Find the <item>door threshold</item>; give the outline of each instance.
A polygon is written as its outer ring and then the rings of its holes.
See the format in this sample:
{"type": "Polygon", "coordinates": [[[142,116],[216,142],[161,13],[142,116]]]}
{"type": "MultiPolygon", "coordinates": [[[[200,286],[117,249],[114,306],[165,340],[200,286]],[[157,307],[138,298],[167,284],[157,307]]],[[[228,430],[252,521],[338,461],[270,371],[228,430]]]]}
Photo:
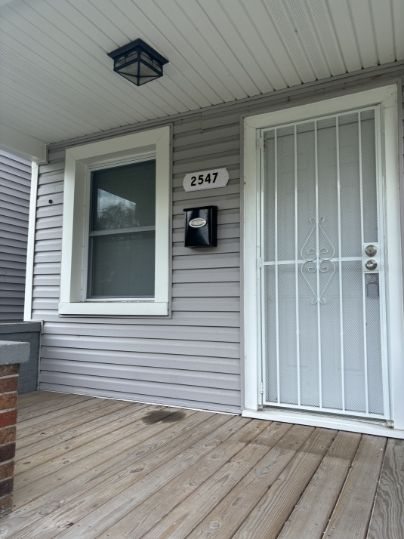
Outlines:
{"type": "Polygon", "coordinates": [[[245,409],[242,413],[243,417],[283,422],[346,431],[400,439],[404,439],[404,430],[399,430],[388,426],[382,422],[376,422],[369,420],[357,419],[349,418],[349,419],[332,416],[295,412],[288,410],[275,410],[265,409],[261,411],[245,409]]]}

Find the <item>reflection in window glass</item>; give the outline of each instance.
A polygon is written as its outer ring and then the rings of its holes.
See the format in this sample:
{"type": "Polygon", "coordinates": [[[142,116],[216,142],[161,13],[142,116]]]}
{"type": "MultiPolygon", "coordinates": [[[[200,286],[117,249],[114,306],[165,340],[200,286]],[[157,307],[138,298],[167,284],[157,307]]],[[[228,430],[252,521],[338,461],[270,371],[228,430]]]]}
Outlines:
{"type": "Polygon", "coordinates": [[[153,298],[154,294],[155,268],[155,160],[94,171],[91,180],[91,197],[89,245],[88,298],[114,297],[125,297],[153,298]]]}
{"type": "Polygon", "coordinates": [[[96,171],[92,173],[92,209],[91,230],[100,230],[155,225],[155,160],[128,165],[96,171]]]}

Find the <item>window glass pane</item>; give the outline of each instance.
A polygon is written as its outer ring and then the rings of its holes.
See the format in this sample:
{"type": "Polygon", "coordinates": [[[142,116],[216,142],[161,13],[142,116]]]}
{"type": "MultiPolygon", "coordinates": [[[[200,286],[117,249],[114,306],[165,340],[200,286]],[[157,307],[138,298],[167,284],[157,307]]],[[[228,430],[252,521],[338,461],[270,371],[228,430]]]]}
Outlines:
{"type": "Polygon", "coordinates": [[[92,197],[90,226],[92,231],[144,226],[154,226],[155,222],[155,160],[131,164],[92,172],[92,197]]]}
{"type": "Polygon", "coordinates": [[[153,297],[155,276],[155,160],[101,170],[93,172],[91,184],[91,201],[88,285],[88,298],[105,297],[153,297]]]}
{"type": "Polygon", "coordinates": [[[100,297],[154,297],[155,267],[155,232],[151,231],[96,236],[90,237],[90,258],[91,262],[89,284],[89,297],[100,297]]]}

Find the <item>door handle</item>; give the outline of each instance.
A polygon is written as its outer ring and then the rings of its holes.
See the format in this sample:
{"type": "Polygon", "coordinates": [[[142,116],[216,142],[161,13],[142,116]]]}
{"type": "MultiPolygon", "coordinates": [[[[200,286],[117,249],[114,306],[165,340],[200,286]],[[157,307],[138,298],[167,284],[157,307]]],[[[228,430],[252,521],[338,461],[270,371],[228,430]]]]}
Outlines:
{"type": "Polygon", "coordinates": [[[374,259],[368,259],[365,264],[365,268],[370,271],[375,271],[378,265],[376,260],[374,259]]]}

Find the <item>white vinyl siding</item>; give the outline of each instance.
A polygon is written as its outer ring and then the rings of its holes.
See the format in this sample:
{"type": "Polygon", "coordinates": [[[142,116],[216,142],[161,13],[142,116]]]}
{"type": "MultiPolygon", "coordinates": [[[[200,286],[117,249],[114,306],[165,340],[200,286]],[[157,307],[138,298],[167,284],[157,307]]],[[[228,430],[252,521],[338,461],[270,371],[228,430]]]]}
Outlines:
{"type": "MultiPolygon", "coordinates": [[[[364,89],[372,85],[371,76],[363,73],[349,80],[324,82],[318,85],[268,97],[199,112],[173,121],[173,133],[171,318],[87,317],[58,316],[61,250],[64,153],[65,147],[131,132],[128,128],[77,140],[67,145],[54,145],[50,148],[49,163],[41,167],[39,180],[33,298],[33,318],[44,320],[40,382],[43,389],[99,395],[143,401],[234,412],[240,412],[242,404],[241,381],[240,312],[240,207],[241,202],[240,157],[241,138],[240,123],[243,116],[285,107],[289,102],[300,103],[304,100],[318,101],[319,96],[347,93],[349,87],[364,89]],[[184,207],[218,205],[218,247],[210,249],[184,248],[184,207]],[[185,173],[219,167],[227,167],[231,179],[226,187],[208,191],[184,192],[182,182],[185,173]],[[52,207],[47,203],[50,193],[54,201],[52,207]]],[[[377,84],[384,84],[398,73],[379,78],[377,84]]]]}
{"type": "Polygon", "coordinates": [[[27,242],[31,170],[31,162],[0,150],[0,322],[15,322],[23,320],[25,277],[27,242]]]}

